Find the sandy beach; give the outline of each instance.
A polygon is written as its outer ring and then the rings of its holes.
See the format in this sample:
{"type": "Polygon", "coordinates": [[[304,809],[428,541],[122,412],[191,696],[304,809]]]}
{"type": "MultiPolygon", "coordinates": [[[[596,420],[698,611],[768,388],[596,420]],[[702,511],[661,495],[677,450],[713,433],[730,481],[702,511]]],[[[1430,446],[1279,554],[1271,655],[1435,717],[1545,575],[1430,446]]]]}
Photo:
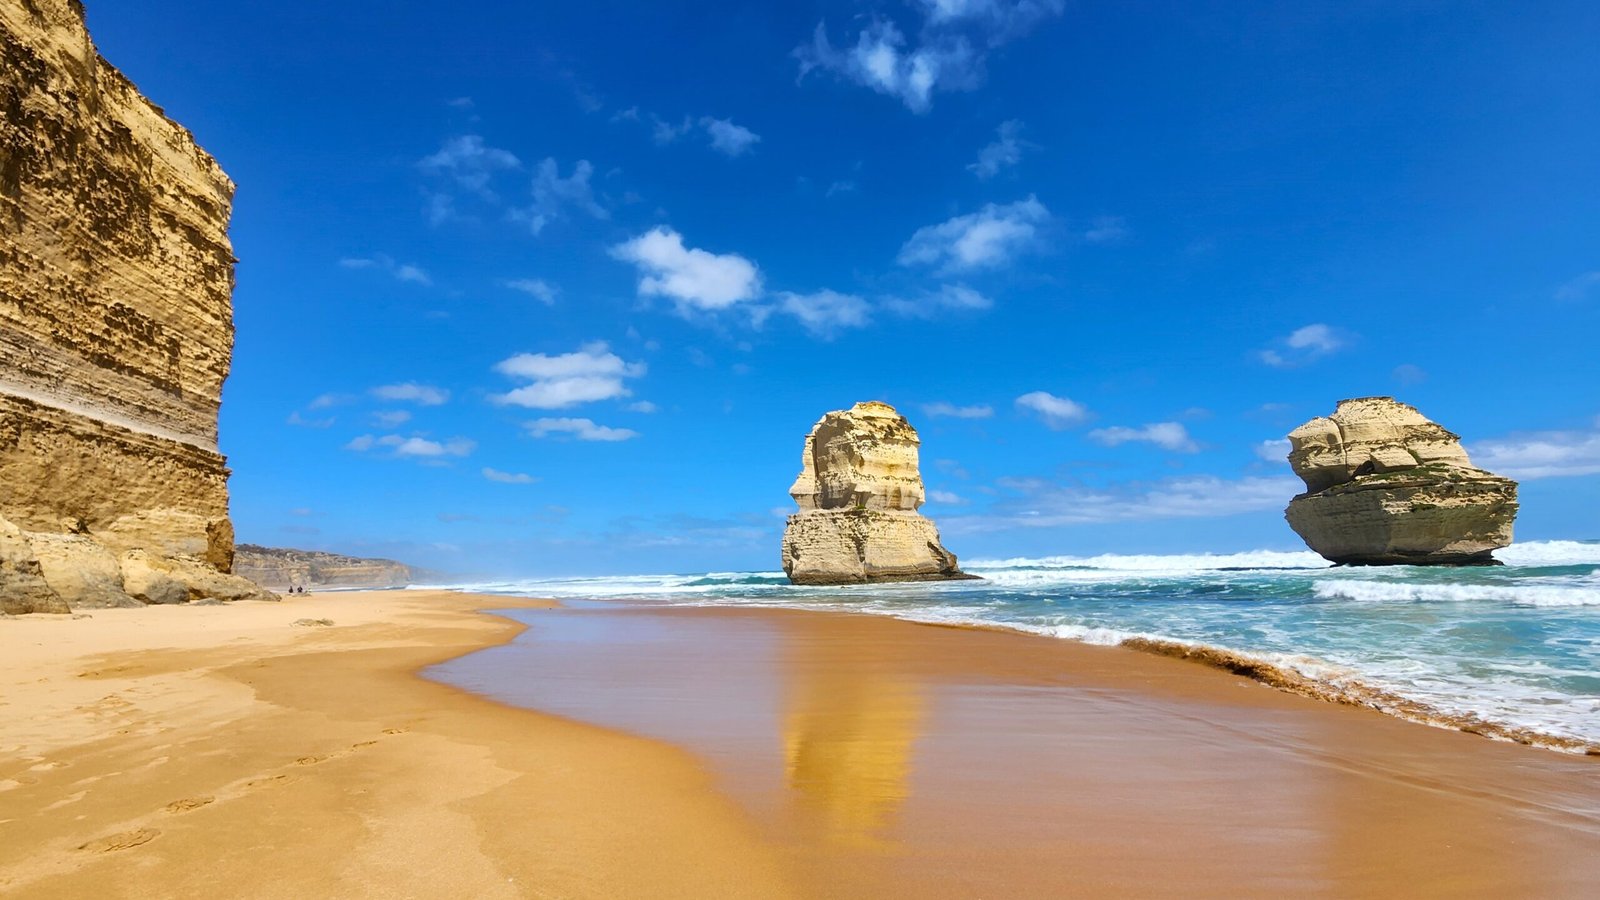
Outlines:
{"type": "Polygon", "coordinates": [[[0,892],[9,897],[392,896],[1003,896],[1074,895],[1581,896],[1600,870],[1600,793],[1595,760],[1488,740],[1298,697],[1192,663],[1044,638],[827,613],[547,604],[436,591],[322,594],[270,604],[98,611],[91,618],[29,617],[1,621],[0,892]],[[508,609],[529,626],[475,610],[508,609]]]}

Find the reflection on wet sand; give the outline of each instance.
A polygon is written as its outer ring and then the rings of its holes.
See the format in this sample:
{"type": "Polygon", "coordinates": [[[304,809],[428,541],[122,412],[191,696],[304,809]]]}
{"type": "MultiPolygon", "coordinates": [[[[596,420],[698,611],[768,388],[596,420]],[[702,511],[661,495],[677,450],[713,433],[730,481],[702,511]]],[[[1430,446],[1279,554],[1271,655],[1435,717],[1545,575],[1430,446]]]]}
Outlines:
{"type": "Polygon", "coordinates": [[[850,845],[871,846],[882,843],[908,793],[914,752],[923,715],[924,698],[918,685],[891,672],[868,666],[823,666],[802,663],[788,667],[793,679],[783,726],[786,780],[813,826],[821,829],[826,839],[850,845]]]}

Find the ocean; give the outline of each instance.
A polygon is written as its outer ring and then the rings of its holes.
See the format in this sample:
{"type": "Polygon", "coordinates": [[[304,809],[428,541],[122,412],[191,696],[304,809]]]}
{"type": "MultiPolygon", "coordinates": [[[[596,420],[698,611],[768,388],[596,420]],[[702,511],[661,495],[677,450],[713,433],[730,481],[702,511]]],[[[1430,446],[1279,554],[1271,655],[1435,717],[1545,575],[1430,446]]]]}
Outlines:
{"type": "Polygon", "coordinates": [[[849,611],[931,622],[999,627],[1094,644],[1137,644],[1224,651],[1223,655],[1264,664],[1329,696],[1376,707],[1411,719],[1568,749],[1600,749],[1600,541],[1521,542],[1496,553],[1505,566],[1472,568],[1382,567],[1336,569],[1311,552],[1256,551],[1231,554],[1062,556],[964,561],[963,568],[984,580],[838,587],[795,587],[779,572],[736,572],[528,580],[447,585],[457,589],[509,595],[673,605],[763,606],[849,611]]]}

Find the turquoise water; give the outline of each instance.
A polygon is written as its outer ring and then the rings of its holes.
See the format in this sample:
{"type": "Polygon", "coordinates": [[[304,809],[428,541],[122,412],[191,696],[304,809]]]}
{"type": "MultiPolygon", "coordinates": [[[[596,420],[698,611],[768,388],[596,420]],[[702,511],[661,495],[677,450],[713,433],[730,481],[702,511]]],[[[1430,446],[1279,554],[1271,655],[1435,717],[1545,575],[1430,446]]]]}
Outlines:
{"type": "Polygon", "coordinates": [[[1600,744],[1600,542],[1553,541],[1518,544],[1496,554],[1508,565],[1490,568],[1332,568],[1311,552],[1254,552],[1224,555],[1059,557],[969,561],[963,567],[985,580],[827,588],[790,586],[781,573],[716,573],[522,581],[454,586],[513,595],[592,598],[678,605],[728,605],[839,609],[930,621],[990,624],[1084,642],[1111,644],[1136,636],[1217,647],[1255,657],[1331,684],[1374,686],[1451,717],[1468,716],[1564,739],[1600,744]]]}

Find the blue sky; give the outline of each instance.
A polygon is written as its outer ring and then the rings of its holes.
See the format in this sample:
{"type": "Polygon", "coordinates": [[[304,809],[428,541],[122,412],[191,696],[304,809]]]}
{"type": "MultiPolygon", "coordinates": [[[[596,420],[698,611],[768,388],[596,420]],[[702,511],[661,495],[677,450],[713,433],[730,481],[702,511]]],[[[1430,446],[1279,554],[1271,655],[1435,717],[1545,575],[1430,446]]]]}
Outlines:
{"type": "Polygon", "coordinates": [[[1464,436],[1478,464],[1524,478],[1520,539],[1600,538],[1600,225],[1599,6],[1585,2],[1072,3],[1055,0],[926,0],[776,4],[480,3],[454,10],[413,2],[221,4],[182,0],[89,3],[90,28],[103,53],[198,137],[239,184],[234,215],[238,346],[221,418],[240,540],[384,555],[452,571],[533,574],[772,569],[804,434],[821,414],[867,398],[893,402],[921,431],[930,513],[962,557],[1297,548],[1280,510],[1299,487],[1272,441],[1343,397],[1392,393],[1464,436]]]}

